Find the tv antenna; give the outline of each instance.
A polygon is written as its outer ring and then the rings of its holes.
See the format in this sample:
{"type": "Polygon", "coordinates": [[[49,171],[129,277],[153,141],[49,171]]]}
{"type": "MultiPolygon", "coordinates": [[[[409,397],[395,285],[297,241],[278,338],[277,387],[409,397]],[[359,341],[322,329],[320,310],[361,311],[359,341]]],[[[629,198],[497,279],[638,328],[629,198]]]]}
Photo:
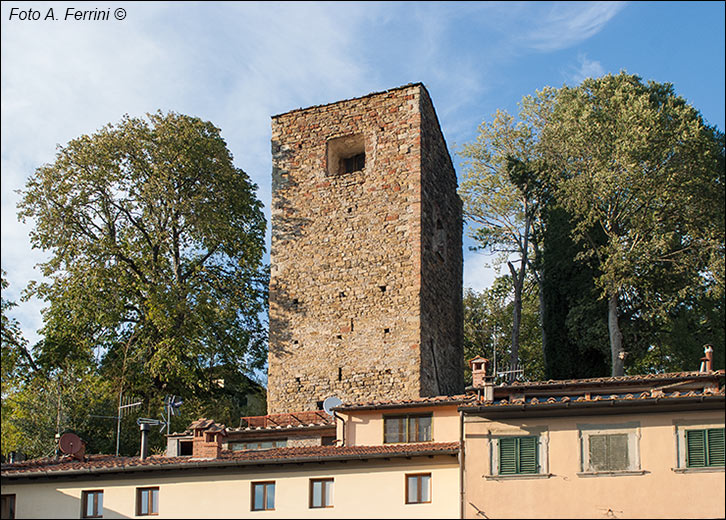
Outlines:
{"type": "Polygon", "coordinates": [[[90,417],[113,419],[117,420],[116,439],[116,456],[120,455],[119,454],[121,421],[121,419],[129,414],[135,408],[141,405],[143,401],[133,401],[137,398],[127,396],[125,397],[120,392],[119,397],[118,411],[116,416],[108,416],[90,415],[90,417]]]}
{"type": "Polygon", "coordinates": [[[178,414],[179,407],[183,404],[183,400],[179,396],[171,395],[167,395],[164,399],[164,408],[161,413],[162,419],[142,418],[138,418],[136,422],[138,425],[147,424],[154,426],[161,425],[160,432],[167,428],[167,434],[170,433],[170,427],[171,417],[178,414]]]}

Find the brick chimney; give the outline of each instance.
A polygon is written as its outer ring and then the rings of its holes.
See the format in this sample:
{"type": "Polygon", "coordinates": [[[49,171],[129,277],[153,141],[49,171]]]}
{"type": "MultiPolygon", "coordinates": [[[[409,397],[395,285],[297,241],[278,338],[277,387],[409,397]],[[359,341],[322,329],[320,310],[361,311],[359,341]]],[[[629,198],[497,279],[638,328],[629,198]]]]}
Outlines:
{"type": "Polygon", "coordinates": [[[699,371],[703,373],[709,373],[713,371],[713,349],[711,345],[704,345],[704,357],[701,358],[701,365],[699,371]]]}
{"type": "Polygon", "coordinates": [[[213,420],[209,420],[202,418],[191,424],[189,428],[193,431],[193,450],[192,457],[203,459],[215,459],[220,457],[222,446],[222,437],[226,435],[226,430],[224,425],[217,425],[213,420]]]}
{"type": "Polygon", "coordinates": [[[489,360],[480,356],[477,356],[469,360],[469,364],[472,372],[472,386],[480,392],[478,392],[480,400],[483,397],[484,401],[489,402],[493,401],[493,376],[487,376],[489,364],[489,360]],[[483,396],[481,391],[483,388],[483,396]]]}
{"type": "Polygon", "coordinates": [[[476,388],[482,388],[485,383],[486,374],[488,370],[489,360],[480,356],[476,356],[468,361],[472,372],[472,385],[476,388]]]}

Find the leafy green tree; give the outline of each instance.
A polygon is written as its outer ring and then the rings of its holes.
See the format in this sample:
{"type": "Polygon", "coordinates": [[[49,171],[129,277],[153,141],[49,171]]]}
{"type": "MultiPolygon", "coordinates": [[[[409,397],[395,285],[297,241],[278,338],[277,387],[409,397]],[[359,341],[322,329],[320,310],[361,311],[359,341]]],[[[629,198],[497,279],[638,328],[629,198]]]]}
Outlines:
{"type": "MultiPolygon", "coordinates": [[[[607,320],[607,309],[605,303],[599,299],[599,291],[594,283],[599,273],[593,260],[576,257],[583,251],[583,246],[572,238],[571,217],[565,210],[555,204],[549,204],[544,212],[545,230],[543,234],[541,262],[543,300],[542,311],[542,321],[548,341],[544,349],[546,379],[568,379],[606,376],[609,371],[609,358],[607,320]]],[[[596,236],[595,240],[601,240],[601,236],[596,236]]]]}
{"type": "MultiPolygon", "coordinates": [[[[510,354],[509,333],[512,325],[513,285],[511,276],[503,276],[496,279],[490,288],[479,293],[467,288],[463,295],[464,315],[464,353],[467,360],[479,355],[488,358],[493,364],[496,350],[497,370],[502,370],[505,365],[504,361],[510,354]]],[[[529,281],[523,294],[522,305],[520,360],[520,367],[524,373],[519,379],[530,381],[542,379],[544,375],[544,365],[539,327],[537,285],[529,281]]],[[[467,366],[465,380],[471,382],[471,372],[467,366]]]]}
{"type": "Polygon", "coordinates": [[[626,354],[619,314],[629,301],[642,302],[638,314],[665,315],[679,302],[704,286],[723,295],[724,213],[723,135],[706,125],[697,111],[674,93],[672,84],[643,83],[638,76],[621,73],[587,80],[577,87],[560,89],[551,118],[541,134],[541,146],[553,173],[551,180],[556,189],[558,200],[574,219],[574,236],[585,246],[579,258],[594,258],[599,273],[596,282],[607,305],[612,375],[623,375],[626,354]],[[592,234],[601,233],[605,238],[601,243],[592,234]]]}
{"type": "MultiPolygon", "coordinates": [[[[4,293],[1,299],[1,314],[2,324],[1,328],[2,382],[2,393],[3,397],[22,377],[32,371],[38,370],[26,340],[23,336],[20,326],[17,320],[9,316],[8,312],[18,304],[5,299],[4,293]]],[[[0,283],[3,293],[7,290],[9,285],[6,279],[6,272],[2,269],[0,283]]]]}
{"type": "Polygon", "coordinates": [[[2,441],[2,452],[4,457],[11,451],[20,451],[29,457],[39,457],[53,455],[56,449],[55,434],[70,431],[77,433],[87,444],[87,450],[92,453],[113,453],[116,422],[98,416],[115,415],[112,382],[88,369],[71,366],[42,377],[38,376],[28,380],[3,398],[2,441]]]}
{"type": "Polygon", "coordinates": [[[44,314],[43,341],[34,352],[38,365],[49,372],[60,367],[100,367],[101,374],[113,380],[117,391],[142,396],[151,414],[159,408],[164,393],[203,397],[213,385],[213,367],[234,365],[244,372],[265,364],[265,331],[260,317],[266,307],[267,271],[263,264],[265,222],[260,201],[255,196],[256,187],[242,170],[236,168],[218,128],[200,119],[172,113],[157,112],[144,119],[125,116],[119,123],[80,137],[60,147],[54,162],[38,168],[28,181],[19,204],[19,218],[33,220],[32,246],[48,251],[51,259],[40,265],[47,282],[30,284],[28,292],[50,303],[44,314]]]}
{"type": "Polygon", "coordinates": [[[491,122],[481,123],[476,141],[464,146],[458,155],[464,157],[465,173],[459,191],[463,201],[464,215],[470,226],[472,236],[478,243],[478,249],[495,254],[497,264],[507,263],[513,285],[513,296],[510,349],[510,361],[512,366],[518,365],[524,288],[529,273],[539,283],[539,247],[542,231],[541,211],[543,195],[536,171],[542,164],[537,140],[546,119],[555,91],[546,89],[533,96],[524,97],[520,105],[520,113],[516,118],[504,111],[496,111],[491,122]]]}

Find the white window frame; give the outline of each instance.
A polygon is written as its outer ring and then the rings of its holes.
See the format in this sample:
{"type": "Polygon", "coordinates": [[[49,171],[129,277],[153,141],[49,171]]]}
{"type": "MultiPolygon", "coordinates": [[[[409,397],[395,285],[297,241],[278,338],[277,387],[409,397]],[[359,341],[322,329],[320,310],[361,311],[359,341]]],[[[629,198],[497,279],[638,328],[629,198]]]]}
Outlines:
{"type": "Polygon", "coordinates": [[[687,467],[687,457],[686,430],[700,430],[720,428],[724,428],[724,422],[717,422],[712,419],[679,419],[673,421],[674,426],[675,448],[674,466],[671,470],[677,473],[726,472],[725,468],[717,466],[703,467],[687,467]]]}
{"type": "Polygon", "coordinates": [[[488,448],[489,470],[488,475],[483,476],[488,480],[533,479],[542,478],[548,478],[552,476],[549,472],[549,459],[548,455],[549,437],[549,431],[547,426],[524,429],[520,428],[492,429],[488,430],[488,448]],[[537,437],[538,453],[538,473],[506,474],[499,474],[499,440],[503,438],[510,438],[513,437],[537,437]]]}
{"type": "Polygon", "coordinates": [[[641,425],[638,421],[624,423],[612,424],[578,424],[579,458],[579,471],[577,475],[581,477],[600,476],[641,475],[646,472],[641,469],[640,458],[641,425]],[[598,471],[590,469],[589,454],[589,440],[592,435],[628,434],[628,467],[624,470],[614,470],[598,471]]]}

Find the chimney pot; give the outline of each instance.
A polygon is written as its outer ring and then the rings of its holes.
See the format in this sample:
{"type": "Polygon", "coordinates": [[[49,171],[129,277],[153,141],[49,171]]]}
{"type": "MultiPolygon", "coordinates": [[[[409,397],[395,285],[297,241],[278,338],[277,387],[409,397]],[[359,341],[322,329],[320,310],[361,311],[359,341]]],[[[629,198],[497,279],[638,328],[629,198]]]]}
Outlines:
{"type": "Polygon", "coordinates": [[[713,371],[713,349],[711,345],[704,345],[704,357],[701,358],[701,363],[700,372],[705,373],[709,373],[713,371]]]}

